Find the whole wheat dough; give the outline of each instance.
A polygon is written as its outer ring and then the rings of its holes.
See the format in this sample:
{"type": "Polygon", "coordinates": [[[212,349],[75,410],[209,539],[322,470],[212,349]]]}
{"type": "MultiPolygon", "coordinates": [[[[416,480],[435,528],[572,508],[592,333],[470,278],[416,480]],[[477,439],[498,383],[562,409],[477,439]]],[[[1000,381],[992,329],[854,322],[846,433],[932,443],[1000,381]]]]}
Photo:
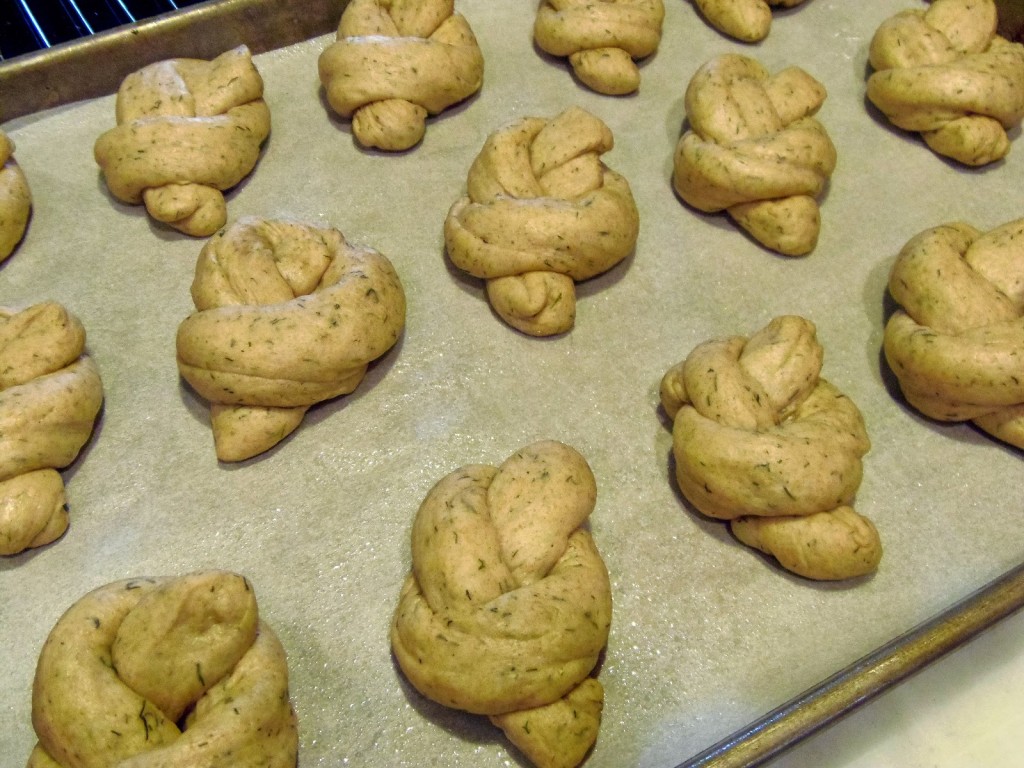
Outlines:
{"type": "Polygon", "coordinates": [[[311,405],[352,392],[362,380],[369,364],[387,352],[397,341],[405,323],[405,293],[390,260],[374,250],[349,244],[339,230],[293,221],[245,217],[210,239],[200,253],[191,292],[197,311],[180,323],[176,339],[178,368],[183,378],[211,405],[211,418],[217,457],[223,461],[239,461],[263,453],[296,429],[311,405]]]}
{"type": "Polygon", "coordinates": [[[447,475],[432,488],[417,513],[412,531],[412,569],[402,588],[391,631],[392,650],[405,676],[423,695],[446,706],[489,716],[535,765],[545,768],[571,768],[581,762],[596,739],[603,703],[603,687],[591,675],[608,638],[612,609],[609,576],[594,543],[584,526],[596,503],[596,483],[586,460],[569,446],[553,441],[541,441],[520,449],[498,467],[471,464],[447,475]]]}
{"type": "Polygon", "coordinates": [[[236,186],[254,169],[270,129],[270,113],[263,97],[263,82],[245,45],[210,60],[174,59],[154,63],[126,77],[118,92],[116,106],[117,126],[98,137],[93,150],[112,196],[132,205],[144,203],[151,217],[191,236],[208,236],[216,232],[228,220],[223,192],[236,186]]]}
{"type": "Polygon", "coordinates": [[[604,165],[600,157],[614,146],[611,131],[601,120],[579,107],[571,107],[553,119],[525,118],[491,133],[469,170],[466,195],[454,203],[445,219],[444,230],[447,254],[456,267],[486,282],[487,296],[498,315],[511,326],[531,336],[550,336],[568,331],[574,326],[576,313],[575,283],[607,271],[631,254],[639,233],[639,214],[627,180],[604,165]]]}
{"type": "Polygon", "coordinates": [[[640,72],[636,61],[650,56],[656,51],[661,39],[664,6],[662,0],[607,0],[597,3],[590,0],[544,0],[538,8],[534,26],[534,39],[540,49],[554,56],[567,57],[579,81],[596,92],[608,95],[624,95],[637,91],[640,85],[640,72]]]}
{"type": "Polygon", "coordinates": [[[908,402],[926,416],[941,421],[970,421],[990,435],[1019,448],[1024,448],[1024,219],[1017,219],[984,233],[965,223],[958,222],[932,228],[913,237],[901,251],[890,272],[889,291],[899,306],[886,323],[883,352],[908,402]]]}
{"type": "Polygon", "coordinates": [[[298,750],[297,720],[289,702],[287,662],[284,649],[269,626],[260,619],[253,586],[241,575],[223,571],[202,571],[175,578],[141,578],[119,581],[94,589],[72,605],[53,627],[39,655],[32,692],[32,721],[39,740],[28,761],[28,768],[91,768],[95,766],[189,768],[295,768],[298,750]]]}
{"type": "Polygon", "coordinates": [[[0,308],[0,555],[10,555],[49,543],[60,537],[69,526],[64,482],[58,470],[70,465],[90,438],[103,401],[103,392],[98,367],[85,352],[86,332],[80,321],[57,302],[45,302],[21,309],[0,308]]]}
{"type": "Polygon", "coordinates": [[[673,422],[673,451],[676,479],[685,498],[704,515],[731,521],[731,529],[739,540],[774,556],[783,567],[810,579],[833,580],[865,575],[876,569],[882,554],[880,538],[873,524],[850,507],[862,477],[862,457],[871,448],[862,417],[853,402],[820,376],[823,354],[813,324],[799,316],[780,316],[749,338],[736,336],[704,342],[663,376],[660,401],[673,422]]]}
{"type": "Polygon", "coordinates": [[[741,227],[766,247],[790,257],[810,253],[817,243],[821,224],[818,200],[836,165],[836,150],[823,125],[813,117],[827,97],[824,86],[799,67],[790,67],[772,75],[752,57],[723,53],[700,67],[689,83],[684,97],[688,126],[676,145],[673,173],[674,189],[687,204],[707,213],[726,211],[741,227]]]}
{"type": "Polygon", "coordinates": [[[331,108],[342,117],[351,118],[353,135],[364,146],[390,151],[408,150],[420,142],[425,133],[427,115],[435,115],[475,94],[483,85],[484,59],[468,21],[454,9],[454,0],[351,0],[340,18],[336,41],[322,52],[318,61],[319,76],[331,108]]]}
{"type": "Polygon", "coordinates": [[[928,7],[903,11],[883,22],[875,33],[870,44],[869,60],[874,71],[867,80],[867,97],[898,128],[919,133],[934,152],[970,166],[986,165],[1005,157],[1011,149],[1008,132],[1019,126],[1024,115],[1024,45],[1004,39],[997,34],[998,14],[994,0],[935,0],[928,7]]]}

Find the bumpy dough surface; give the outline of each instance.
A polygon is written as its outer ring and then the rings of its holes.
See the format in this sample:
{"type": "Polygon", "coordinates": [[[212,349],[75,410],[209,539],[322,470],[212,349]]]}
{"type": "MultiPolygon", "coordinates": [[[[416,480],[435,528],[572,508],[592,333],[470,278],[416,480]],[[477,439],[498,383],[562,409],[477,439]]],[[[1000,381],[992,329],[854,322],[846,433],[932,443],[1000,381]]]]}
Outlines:
{"type": "Polygon", "coordinates": [[[299,426],[307,409],[313,404],[352,392],[364,377],[368,364],[388,351],[397,341],[405,323],[405,296],[400,280],[389,260],[375,250],[350,245],[339,230],[292,221],[247,217],[210,239],[199,255],[191,294],[197,311],[182,322],[177,333],[177,359],[179,371],[196,392],[211,403],[211,417],[217,456],[222,461],[241,461],[268,450],[299,426]]]}
{"type": "Polygon", "coordinates": [[[297,723],[289,701],[287,664],[284,650],[269,626],[260,620],[253,588],[241,575],[221,571],[203,571],[176,578],[124,580],[88,592],[61,617],[48,636],[37,665],[32,694],[32,721],[39,741],[28,760],[28,768],[283,768],[295,768],[298,749],[297,723]]]}
{"type": "Polygon", "coordinates": [[[570,446],[543,440],[520,449],[499,467],[472,464],[447,475],[432,488],[415,517],[412,535],[412,571],[403,584],[391,631],[392,649],[406,677],[425,696],[443,705],[489,716],[534,763],[544,768],[570,768],[581,762],[596,738],[603,700],[603,687],[590,676],[607,641],[612,610],[609,577],[592,538],[582,527],[596,504],[596,483],[586,460],[570,446]]]}
{"type": "Polygon", "coordinates": [[[321,53],[318,63],[319,76],[331,108],[344,118],[351,118],[353,133],[361,145],[391,151],[407,150],[417,144],[425,134],[427,116],[437,114],[477,92],[482,84],[485,61],[467,19],[454,11],[454,0],[351,0],[340,18],[336,41],[321,53]]]}
{"type": "Polygon", "coordinates": [[[824,354],[812,323],[798,316],[781,316],[749,338],[738,336],[704,342],[663,376],[660,401],[673,421],[673,450],[677,483],[685,496],[702,514],[731,521],[732,532],[742,541],[776,557],[785,568],[811,579],[842,579],[871,573],[881,558],[881,543],[873,524],[849,508],[862,477],[862,456],[871,448],[861,414],[852,401],[819,376],[824,354]]]}
{"type": "Polygon", "coordinates": [[[943,421],[970,421],[1000,440],[1024,449],[1024,219],[1018,219],[984,233],[965,223],[953,223],[927,230],[912,238],[901,251],[890,273],[889,292],[900,307],[890,318],[885,328],[884,353],[908,402],[926,416],[943,421]]]}
{"type": "Polygon", "coordinates": [[[805,255],[814,249],[820,232],[820,213],[817,200],[836,165],[836,150],[823,125],[813,117],[826,98],[825,87],[799,67],[789,67],[772,76],[753,58],[727,53],[710,60],[695,73],[686,90],[685,103],[688,127],[677,143],[674,159],[673,185],[685,203],[705,212],[725,211],[760,243],[775,251],[790,256],[805,255]]]}
{"type": "Polygon", "coordinates": [[[85,351],[85,331],[80,321],[57,302],[45,302],[19,311],[0,307],[0,555],[10,555],[54,541],[65,532],[68,522],[64,483],[57,470],[71,464],[90,437],[104,397],[98,368],[85,351]]]}
{"type": "Polygon", "coordinates": [[[567,57],[578,79],[590,89],[608,95],[622,95],[635,92],[640,86],[640,72],[634,60],[646,58],[655,52],[660,42],[664,12],[663,0],[607,0],[597,3],[590,0],[544,0],[538,9],[534,27],[534,39],[541,49],[554,56],[567,57]]]}
{"type": "Polygon", "coordinates": [[[126,77],[118,92],[116,106],[117,126],[99,137],[93,151],[112,195],[129,204],[144,203],[150,216],[190,236],[210,236],[226,223],[227,214],[223,192],[235,186],[251,172],[259,158],[260,148],[270,131],[270,113],[263,99],[263,82],[245,45],[226,52],[211,61],[191,59],[172,59],[152,64],[126,77]]]}
{"type": "Polygon", "coordinates": [[[575,323],[576,306],[575,281],[584,280],[611,269],[634,249],[639,229],[639,215],[627,180],[605,166],[600,157],[614,146],[610,129],[599,119],[579,107],[571,107],[553,119],[526,118],[495,131],[488,138],[468,173],[467,194],[450,208],[444,227],[447,252],[454,266],[487,281],[487,295],[495,311],[512,327],[533,336],[548,336],[569,331],[575,323]]]}
{"type": "Polygon", "coordinates": [[[756,42],[764,39],[769,34],[772,20],[772,7],[790,8],[801,4],[806,0],[693,0],[694,4],[711,25],[725,34],[744,42],[756,42]]]}
{"type": "Polygon", "coordinates": [[[926,9],[904,10],[882,23],[872,38],[868,58],[874,70],[867,82],[867,97],[897,128],[919,132],[931,150],[969,166],[985,165],[1005,157],[1011,148],[1007,130],[1019,125],[1024,114],[1024,44],[1009,42],[997,34],[997,10],[993,0],[936,0],[926,9]]]}
{"type": "Polygon", "coordinates": [[[24,173],[13,157],[15,149],[14,142],[0,129],[0,262],[10,256],[24,235],[30,215],[32,202],[30,190],[24,173]]]}

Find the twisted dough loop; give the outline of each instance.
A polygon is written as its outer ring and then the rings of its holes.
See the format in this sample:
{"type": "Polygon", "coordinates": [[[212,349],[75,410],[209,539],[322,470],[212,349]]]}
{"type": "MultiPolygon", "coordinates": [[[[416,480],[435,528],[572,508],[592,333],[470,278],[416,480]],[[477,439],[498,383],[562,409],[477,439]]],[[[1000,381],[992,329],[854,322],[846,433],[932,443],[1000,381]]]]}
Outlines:
{"type": "Polygon", "coordinates": [[[613,147],[613,136],[603,121],[574,106],[553,119],[527,118],[492,133],[469,170],[466,196],[457,201],[448,212],[444,227],[447,253],[455,266],[487,282],[487,295],[496,312],[511,326],[533,336],[548,336],[571,330],[575,321],[576,298],[574,281],[584,280],[611,269],[632,251],[639,231],[639,215],[626,179],[605,166],[599,157],[613,147]]]}
{"type": "Polygon", "coordinates": [[[730,520],[733,532],[741,541],[775,556],[785,568],[812,579],[843,579],[872,572],[881,557],[881,543],[872,524],[849,508],[862,477],[862,457],[871,447],[857,406],[819,376],[823,355],[813,324],[798,316],[779,316],[750,338],[736,337],[706,342],[666,373],[661,383],[661,401],[673,423],[673,446],[677,481],[685,497],[701,512],[712,517],[730,520]]]}
{"type": "Polygon", "coordinates": [[[867,97],[895,126],[920,133],[932,151],[970,166],[986,165],[1005,157],[1011,148],[1007,131],[1024,117],[1024,45],[1009,42],[997,34],[997,9],[992,0],[936,0],[925,10],[906,10],[880,24],[871,42],[868,59],[875,71],[867,81],[867,97]]]}
{"type": "Polygon", "coordinates": [[[263,82],[245,45],[226,52],[211,61],[174,59],[152,64],[126,77],[117,95],[117,126],[100,136],[94,147],[95,159],[103,171],[109,191],[120,201],[132,204],[145,203],[150,216],[192,236],[210,236],[226,223],[226,205],[222,192],[235,186],[254,169],[262,144],[270,132],[270,113],[262,98],[263,82]]]}
{"type": "Polygon", "coordinates": [[[908,402],[926,416],[943,421],[969,421],[1004,442],[1024,449],[1024,219],[1014,220],[985,233],[959,222],[924,231],[907,242],[894,264],[889,279],[889,291],[900,307],[886,323],[883,352],[908,402]]]}
{"type": "Polygon", "coordinates": [[[704,212],[725,211],[763,245],[787,256],[805,255],[815,248],[820,230],[819,196],[836,165],[836,150],[822,124],[813,117],[827,97],[823,86],[803,70],[792,66],[772,76],[753,58],[728,53],[710,60],[697,71],[686,89],[685,104],[689,127],[680,138],[675,151],[673,181],[676,191],[686,203],[704,212]]]}
{"type": "Polygon", "coordinates": [[[146,766],[207,766],[211,768],[295,768],[298,746],[296,719],[289,702],[286,654],[270,628],[260,620],[252,587],[241,575],[209,570],[171,579],[136,579],[116,582],[93,590],[68,609],[54,627],[41,651],[33,684],[32,721],[39,740],[27,768],[142,768],[146,766]]]}
{"type": "Polygon", "coordinates": [[[213,433],[219,460],[239,461],[266,451],[298,427],[310,405],[354,391],[371,363],[396,344],[405,322],[405,297],[399,278],[389,260],[374,250],[349,245],[340,231],[291,221],[250,218],[243,218],[210,240],[201,251],[191,292],[197,311],[181,323],[177,335],[178,369],[196,392],[211,403],[213,433]]]}
{"type": "Polygon", "coordinates": [[[587,0],[544,0],[538,10],[534,27],[534,38],[540,48],[553,56],[568,57],[575,74],[584,85],[597,92],[609,95],[622,95],[635,92],[640,86],[640,72],[634,60],[647,57],[655,52],[660,42],[664,9],[662,0],[608,0],[598,3],[587,0]]]}
{"type": "Polygon", "coordinates": [[[361,145],[391,151],[406,150],[419,143],[425,132],[427,115],[435,115],[476,93],[482,85],[484,63],[481,52],[469,24],[462,15],[454,12],[454,0],[351,0],[341,17],[336,41],[321,53],[318,63],[319,76],[330,105],[341,117],[352,118],[352,131],[361,145]]]}
{"type": "Polygon", "coordinates": [[[27,226],[31,210],[31,194],[25,175],[13,157],[15,146],[8,136],[0,129],[0,262],[11,255],[23,236],[27,226]]]}
{"type": "Polygon", "coordinates": [[[412,532],[412,571],[403,585],[391,632],[392,648],[405,675],[422,694],[447,706],[489,716],[538,766],[577,766],[595,740],[604,694],[599,682],[588,677],[606,643],[611,619],[611,596],[607,571],[584,524],[596,502],[596,484],[587,462],[571,447],[552,441],[541,441],[521,449],[498,467],[471,464],[446,476],[431,490],[418,511],[412,532]]]}
{"type": "Polygon", "coordinates": [[[84,354],[85,331],[79,320],[57,303],[45,302],[20,311],[0,307],[0,554],[8,555],[55,541],[67,528],[68,520],[63,481],[57,470],[71,464],[89,438],[104,397],[98,369],[90,357],[84,354]]]}
{"type": "Polygon", "coordinates": [[[806,0],[693,0],[701,13],[713,27],[725,34],[744,42],[756,42],[764,39],[769,33],[771,25],[773,7],[791,8],[801,4],[806,0]]]}

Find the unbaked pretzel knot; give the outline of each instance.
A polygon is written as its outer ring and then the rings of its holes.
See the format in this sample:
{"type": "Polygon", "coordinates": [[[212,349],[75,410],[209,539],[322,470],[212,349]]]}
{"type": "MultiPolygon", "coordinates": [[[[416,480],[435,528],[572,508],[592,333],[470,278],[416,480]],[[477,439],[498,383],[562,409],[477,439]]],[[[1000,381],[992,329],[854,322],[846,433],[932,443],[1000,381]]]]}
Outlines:
{"type": "Polygon", "coordinates": [[[454,10],[454,0],[352,0],[341,15],[336,41],[322,52],[318,61],[319,76],[331,108],[344,118],[352,118],[352,132],[361,145],[392,151],[406,150],[417,144],[425,134],[427,116],[437,114],[477,92],[482,85],[484,65],[482,53],[467,20],[454,10]]]}
{"type": "Polygon", "coordinates": [[[597,3],[590,0],[544,0],[538,9],[534,27],[534,38],[540,48],[553,56],[567,57],[577,77],[587,87],[602,94],[621,95],[635,92],[640,86],[640,71],[634,61],[653,55],[660,43],[664,11],[663,0],[607,0],[597,3]]]}
{"type": "Polygon", "coordinates": [[[11,255],[23,236],[27,227],[32,205],[30,190],[24,173],[13,157],[15,145],[4,132],[0,129],[0,262],[11,255]]]}
{"type": "Polygon", "coordinates": [[[925,10],[904,10],[882,23],[872,38],[868,57],[874,71],[867,80],[867,97],[898,128],[919,133],[933,151],[967,165],[978,166],[1002,159],[1011,149],[1007,131],[1024,118],[1024,45],[1004,39],[997,34],[997,10],[993,0],[936,0],[925,10]]]}
{"type": "Polygon", "coordinates": [[[252,171],[258,159],[261,145],[270,133],[270,114],[263,97],[263,82],[245,45],[207,61],[180,58],[154,63],[126,77],[118,92],[116,107],[117,126],[99,137],[93,151],[110,191],[117,199],[130,204],[144,203],[151,217],[192,236],[210,236],[226,223],[227,214],[223,192],[235,186],[252,171]]]}
{"type": "Polygon", "coordinates": [[[57,470],[70,465],[90,437],[104,397],[98,368],[85,351],[85,331],[80,321],[57,302],[45,302],[20,310],[0,308],[0,555],[10,555],[54,541],[63,534],[69,524],[63,479],[57,470]]]}
{"type": "Polygon", "coordinates": [[[608,573],[589,533],[582,527],[596,504],[595,478],[584,458],[569,446],[553,441],[541,441],[520,449],[499,467],[472,464],[447,475],[432,488],[417,513],[412,529],[412,570],[402,588],[391,631],[392,649],[406,677],[423,695],[446,706],[488,716],[536,764],[545,768],[570,768],[581,762],[596,738],[603,704],[603,687],[590,676],[607,641],[612,609],[608,573]]]}
{"type": "Polygon", "coordinates": [[[39,741],[28,760],[28,768],[116,768],[219,766],[234,768],[295,768],[298,746],[296,718],[289,702],[287,662],[284,649],[269,626],[260,619],[254,591],[245,577],[225,571],[202,571],[175,578],[142,578],[113,582],[88,593],[69,608],[52,629],[39,655],[32,692],[32,722],[39,741]]]}
{"type": "Polygon", "coordinates": [[[791,8],[801,4],[806,0],[694,0],[695,5],[710,24],[724,34],[744,42],[756,42],[764,39],[769,33],[772,21],[772,7],[791,8]]]}
{"type": "Polygon", "coordinates": [[[405,296],[398,276],[388,258],[372,249],[350,245],[339,230],[292,221],[245,217],[209,240],[200,253],[191,292],[197,311],[182,322],[177,333],[178,370],[196,392],[211,403],[211,418],[217,456],[222,461],[241,461],[268,450],[297,428],[311,405],[352,392],[361,382],[369,364],[387,352],[397,341],[405,322],[405,296]]]}
{"type": "Polygon", "coordinates": [[[575,106],[552,119],[525,118],[491,133],[469,170],[466,195],[451,206],[444,225],[447,253],[455,266],[487,282],[487,295],[495,311],[511,326],[533,336],[548,336],[571,330],[575,321],[576,298],[574,281],[584,280],[611,269],[632,251],[639,232],[639,215],[627,180],[605,166],[600,157],[614,146],[611,131],[600,119],[575,106]]]}
{"type": "Polygon", "coordinates": [[[885,325],[884,354],[908,402],[926,416],[941,421],[971,421],[987,433],[1018,448],[1024,448],[1024,219],[1015,220],[984,233],[965,223],[953,223],[927,230],[913,237],[901,251],[890,273],[889,292],[900,306],[885,325]]]}
{"type": "Polygon", "coordinates": [[[815,248],[820,230],[820,214],[817,199],[836,166],[836,150],[823,125],[813,117],[827,97],[824,86],[799,67],[789,67],[772,76],[753,58],[727,53],[710,60],[695,73],[686,90],[685,105],[689,127],[680,138],[675,149],[673,183],[684,202],[704,212],[726,211],[739,225],[766,247],[788,256],[806,255],[815,248]]]}
{"type": "Polygon", "coordinates": [[[676,479],[683,494],[699,511],[711,517],[730,520],[732,531],[741,541],[774,556],[787,569],[811,579],[842,579],[873,572],[881,558],[881,544],[875,527],[850,507],[862,477],[862,457],[871,447],[859,409],[820,375],[823,353],[813,324],[798,316],[780,316],[749,338],[737,336],[704,342],[663,376],[660,401],[673,422],[673,449],[676,479]]]}

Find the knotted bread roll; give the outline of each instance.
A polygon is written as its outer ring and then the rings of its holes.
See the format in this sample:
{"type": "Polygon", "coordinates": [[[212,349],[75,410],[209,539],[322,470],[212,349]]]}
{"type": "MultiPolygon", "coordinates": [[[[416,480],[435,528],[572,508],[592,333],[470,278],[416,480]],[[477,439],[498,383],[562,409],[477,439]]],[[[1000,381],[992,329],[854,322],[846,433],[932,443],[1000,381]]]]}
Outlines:
{"type": "Polygon", "coordinates": [[[673,183],[684,202],[704,212],[726,211],[739,225],[766,247],[788,256],[806,255],[815,248],[820,230],[820,214],[817,199],[836,166],[836,150],[823,125],[813,117],[827,97],[824,86],[799,67],[789,67],[772,76],[753,58],[727,53],[710,60],[695,73],[686,90],[685,105],[689,127],[680,138],[675,149],[673,183]]]}
{"type": "Polygon", "coordinates": [[[4,132],[0,129],[0,262],[11,255],[25,233],[31,210],[31,194],[25,175],[13,157],[15,145],[4,132]]]}
{"type": "Polygon", "coordinates": [[[251,217],[242,219],[209,240],[200,253],[191,292],[197,311],[180,324],[177,335],[178,370],[196,392],[211,403],[211,418],[217,457],[223,461],[241,461],[270,449],[298,427],[310,405],[352,392],[362,380],[369,364],[395,345],[405,322],[405,297],[399,278],[389,260],[377,251],[348,244],[340,231],[287,220],[267,220],[251,217]]]}
{"type": "Polygon", "coordinates": [[[472,464],[447,475],[432,488],[417,513],[412,529],[412,570],[402,588],[391,630],[392,650],[406,677],[423,695],[446,706],[488,716],[533,763],[544,768],[570,768],[580,763],[596,739],[603,703],[603,687],[591,674],[608,639],[612,608],[608,573],[589,533],[582,527],[596,504],[596,484],[587,462],[576,450],[555,441],[541,441],[520,449],[499,467],[472,464]]]}
{"type": "Polygon", "coordinates": [[[969,421],[1005,443],[1024,449],[1024,219],[1018,219],[984,233],[965,223],[948,224],[921,232],[907,243],[894,263],[889,280],[889,291],[900,307],[890,318],[885,328],[884,353],[908,402],[926,416],[942,421],[969,421]]]}
{"type": "Polygon", "coordinates": [[[466,18],[454,11],[454,0],[350,0],[341,16],[336,41],[322,52],[318,61],[319,78],[325,89],[328,103],[341,117],[352,118],[352,132],[361,145],[391,151],[407,150],[417,144],[425,133],[427,115],[435,115],[476,93],[482,85],[484,63],[482,54],[466,18]]]}
{"type": "Polygon", "coordinates": [[[117,126],[98,137],[93,152],[113,196],[129,204],[144,203],[151,217],[192,236],[210,236],[226,223],[226,205],[222,192],[235,186],[254,169],[262,144],[270,132],[270,113],[263,99],[263,82],[245,45],[226,52],[211,61],[177,58],[152,64],[126,77],[118,92],[116,104],[117,126]]]}
{"type": "Polygon", "coordinates": [[[608,0],[598,3],[587,0],[543,0],[535,19],[534,38],[539,48],[554,56],[567,57],[577,77],[587,87],[602,94],[621,95],[635,92],[640,86],[640,72],[634,61],[653,55],[660,43],[664,8],[662,0],[608,0]]]}
{"type": "Polygon", "coordinates": [[[80,321],[57,302],[44,302],[20,311],[0,307],[0,554],[9,555],[50,543],[62,535],[69,524],[62,476],[56,471],[71,464],[90,437],[104,397],[98,368],[85,351],[85,331],[80,321]]]}
{"type": "Polygon", "coordinates": [[[744,42],[757,42],[767,37],[771,27],[773,7],[791,8],[801,4],[806,0],[694,0],[695,5],[711,25],[725,34],[744,42]]]}
{"type": "Polygon", "coordinates": [[[1020,123],[1024,114],[1024,44],[1009,42],[997,34],[997,10],[993,0],[935,0],[927,9],[902,11],[881,24],[872,39],[868,58],[875,71],[867,80],[867,97],[896,127],[920,133],[932,151],[967,165],[980,166],[1004,158],[1011,148],[1007,130],[1020,123]]]}
{"type": "Polygon", "coordinates": [[[32,696],[32,721],[39,741],[28,760],[28,768],[141,768],[147,766],[166,768],[295,768],[298,750],[297,721],[289,703],[287,662],[284,650],[269,626],[259,618],[255,595],[249,582],[238,574],[208,570],[176,578],[142,578],[115,582],[89,592],[65,612],[48,636],[37,663],[32,696]]]}
{"type": "Polygon", "coordinates": [[[447,253],[455,266],[487,282],[487,295],[495,311],[511,326],[532,336],[549,336],[571,330],[575,321],[576,296],[574,281],[584,280],[611,269],[633,250],[639,232],[639,215],[627,180],[604,165],[600,156],[614,146],[611,131],[601,120],[575,106],[552,119],[528,118],[512,123],[491,134],[469,170],[466,195],[451,207],[444,225],[447,253]]]}
{"type": "Polygon", "coordinates": [[[731,521],[730,528],[740,541],[774,556],[785,568],[807,578],[836,580],[873,572],[881,558],[881,544],[875,527],[850,507],[862,477],[862,457],[871,447],[857,406],[819,375],[824,354],[812,323],[797,316],[778,317],[748,339],[738,336],[705,342],[694,349],[686,359],[668,371],[661,382],[661,403],[673,423],[673,449],[677,482],[684,496],[704,515],[731,521]]]}

